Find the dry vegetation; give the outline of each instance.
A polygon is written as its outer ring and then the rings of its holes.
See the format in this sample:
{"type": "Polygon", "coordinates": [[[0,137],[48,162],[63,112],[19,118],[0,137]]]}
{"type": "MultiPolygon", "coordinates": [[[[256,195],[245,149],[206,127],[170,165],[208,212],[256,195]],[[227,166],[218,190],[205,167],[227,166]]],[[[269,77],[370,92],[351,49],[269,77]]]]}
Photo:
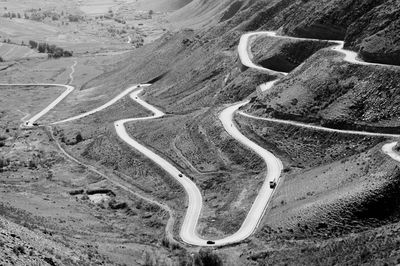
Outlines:
{"type": "MultiPolygon", "coordinates": [[[[76,90],[40,122],[45,124],[85,112],[103,104],[131,85],[150,82],[155,84],[145,90],[143,98],[168,113],[163,119],[130,123],[126,128],[131,135],[178,167],[200,187],[205,200],[199,228],[199,234],[212,238],[228,235],[237,230],[255,196],[267,169],[259,158],[232,139],[222,128],[217,116],[225,105],[251,97],[251,104],[244,109],[255,114],[349,128],[398,130],[398,69],[357,66],[342,62],[340,55],[326,49],[327,43],[290,42],[265,39],[255,40],[253,51],[259,64],[279,70],[293,71],[266,94],[254,93],[258,84],[271,80],[271,76],[241,67],[235,51],[242,31],[280,28],[286,33],[309,37],[347,39],[346,45],[353,49],[363,48],[373,61],[378,56],[394,55],[396,51],[396,28],[386,24],[373,27],[378,19],[395,16],[385,10],[392,2],[344,0],[326,1],[195,1],[169,16],[172,25],[165,23],[166,14],[139,10],[125,3],[87,1],[84,5],[65,1],[29,1],[22,6],[10,1],[0,2],[0,8],[9,16],[0,18],[0,37],[11,42],[0,46],[0,82],[67,83],[71,66],[77,60],[74,83],[76,90]],[[74,58],[46,59],[24,45],[30,40],[54,44],[73,53],[74,58]],[[168,27],[184,25],[192,25],[201,29],[166,33],[168,27]],[[371,54],[371,45],[379,38],[386,47],[371,54]],[[364,16],[376,12],[377,16],[369,20],[364,16]],[[354,33],[364,28],[367,36],[354,33]],[[142,47],[163,34],[162,39],[142,47]],[[200,11],[196,8],[199,3],[205,4],[200,11]],[[354,12],[358,5],[362,13],[354,12]]],[[[185,207],[185,192],[176,182],[153,163],[119,139],[113,125],[114,120],[150,115],[127,97],[107,109],[79,121],[55,126],[55,140],[47,128],[22,129],[18,127],[23,116],[37,112],[58,95],[61,89],[37,87],[1,87],[0,92],[0,180],[1,186],[0,219],[0,263],[30,264],[37,263],[76,265],[94,264],[133,265],[207,265],[326,264],[399,263],[399,196],[399,166],[379,150],[386,139],[320,132],[253,120],[238,115],[235,119],[243,133],[281,158],[285,166],[283,176],[266,216],[255,235],[242,243],[213,250],[193,248],[170,242],[164,233],[169,214],[163,209],[136,196],[142,195],[170,206],[177,218],[172,232],[177,237],[185,207]],[[84,164],[78,164],[66,158],[56,143],[72,156],[84,164]],[[133,192],[122,189],[116,182],[121,183],[133,192]]],[[[187,1],[173,1],[174,9],[184,5],[187,1]]],[[[158,4],[156,0],[144,4],[158,4]]]]}
{"type": "Polygon", "coordinates": [[[317,53],[287,77],[282,80],[269,92],[258,97],[248,109],[260,115],[269,116],[291,120],[296,120],[320,124],[336,128],[343,128],[365,130],[380,132],[397,132],[398,103],[397,90],[398,68],[353,65],[342,61],[340,55],[328,50],[324,50],[317,53]]]}

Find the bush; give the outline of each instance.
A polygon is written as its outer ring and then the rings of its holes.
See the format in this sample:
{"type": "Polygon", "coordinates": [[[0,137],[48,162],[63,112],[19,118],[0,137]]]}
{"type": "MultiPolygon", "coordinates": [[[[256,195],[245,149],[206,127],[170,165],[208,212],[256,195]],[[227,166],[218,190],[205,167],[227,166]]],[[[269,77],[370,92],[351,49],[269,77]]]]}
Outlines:
{"type": "Polygon", "coordinates": [[[63,56],[64,57],[72,57],[73,53],[72,51],[64,51],[63,56]]]}
{"type": "Polygon", "coordinates": [[[47,49],[47,46],[49,46],[45,43],[39,43],[38,46],[38,52],[41,53],[45,53],[47,49]]]}
{"type": "Polygon", "coordinates": [[[79,16],[75,15],[69,15],[68,18],[70,22],[79,22],[80,18],[79,16]]]}
{"type": "Polygon", "coordinates": [[[14,253],[18,256],[21,254],[25,254],[25,250],[24,246],[20,245],[16,246],[15,245],[12,249],[14,253]]]}
{"type": "Polygon", "coordinates": [[[73,53],[72,51],[64,51],[64,49],[55,45],[50,45],[47,43],[38,43],[34,41],[30,40],[29,43],[30,47],[33,49],[37,48],[39,53],[48,53],[48,57],[51,58],[70,57],[74,54],[73,53]]]}
{"type": "Polygon", "coordinates": [[[202,266],[222,266],[223,264],[222,259],[210,249],[208,248],[202,248],[199,253],[195,256],[195,265],[202,266]]]}
{"type": "Polygon", "coordinates": [[[47,48],[47,52],[51,54],[54,54],[56,52],[57,46],[55,45],[50,45],[46,44],[47,48]]]}
{"type": "Polygon", "coordinates": [[[0,169],[7,166],[8,164],[7,160],[3,159],[5,158],[0,157],[0,169]]]}
{"type": "Polygon", "coordinates": [[[29,163],[28,168],[32,169],[36,169],[38,164],[37,164],[36,160],[32,159],[34,160],[29,160],[29,163]]]}
{"type": "Polygon", "coordinates": [[[57,58],[62,57],[64,53],[64,50],[61,48],[58,47],[54,48],[51,52],[49,51],[50,54],[52,54],[52,57],[57,58]]]}
{"type": "Polygon", "coordinates": [[[37,13],[33,13],[32,15],[31,13],[30,19],[36,21],[40,22],[43,21],[44,18],[42,14],[37,13]]]}
{"type": "Polygon", "coordinates": [[[30,40],[29,42],[29,46],[33,49],[39,48],[38,47],[38,43],[34,41],[30,40]]]}

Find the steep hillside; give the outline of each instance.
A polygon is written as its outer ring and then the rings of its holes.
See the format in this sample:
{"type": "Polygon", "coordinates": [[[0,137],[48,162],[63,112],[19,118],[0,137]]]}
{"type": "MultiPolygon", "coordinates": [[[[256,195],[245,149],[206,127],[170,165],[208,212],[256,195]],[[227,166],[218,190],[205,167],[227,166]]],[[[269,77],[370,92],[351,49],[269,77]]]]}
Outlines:
{"type": "Polygon", "coordinates": [[[357,51],[361,51],[361,55],[367,60],[375,62],[383,62],[393,64],[398,64],[398,47],[400,47],[398,38],[399,32],[398,22],[400,3],[398,0],[385,1],[381,0],[376,1],[372,0],[365,1],[361,0],[344,0],[304,1],[286,0],[284,1],[276,1],[276,5],[272,6],[266,4],[274,1],[257,1],[250,6],[246,14],[247,18],[241,16],[241,29],[248,31],[260,29],[279,29],[285,34],[302,37],[326,39],[346,40],[346,47],[357,51]]]}
{"type": "Polygon", "coordinates": [[[179,9],[183,7],[192,1],[193,0],[167,0],[169,1],[161,0],[140,0],[133,3],[132,2],[133,7],[134,7],[139,10],[151,10],[155,11],[164,12],[174,11],[179,9]]]}
{"type": "Polygon", "coordinates": [[[388,64],[395,64],[400,65],[400,47],[399,43],[400,27],[400,1],[393,0],[391,1],[387,1],[382,5],[375,8],[366,13],[349,28],[346,37],[346,42],[347,46],[359,50],[362,57],[363,58],[368,61],[378,62],[388,64]]]}
{"type": "MultiPolygon", "coordinates": [[[[133,84],[150,82],[154,85],[145,88],[142,98],[166,113],[165,117],[147,121],[139,121],[125,125],[130,136],[167,160],[192,179],[200,189],[204,200],[198,231],[203,236],[216,238],[228,235],[239,228],[268,170],[259,157],[234,140],[224,129],[217,116],[227,105],[250,98],[252,103],[242,109],[255,115],[275,117],[334,127],[397,132],[400,126],[399,68],[354,65],[344,62],[341,54],[330,50],[327,43],[273,41],[269,38],[256,39],[252,50],[258,63],[277,70],[293,71],[266,93],[256,92],[257,86],[275,77],[242,67],[237,54],[237,45],[243,32],[266,29],[297,36],[346,40],[346,47],[360,52],[365,59],[395,64],[399,45],[397,15],[399,1],[324,0],[320,1],[288,0],[253,0],[233,1],[223,0],[139,1],[143,9],[177,10],[170,15],[171,22],[179,31],[166,33],[158,41],[121,55],[122,60],[106,66],[101,73],[78,87],[76,93],[57,108],[50,117],[81,113],[105,102],[133,84]]],[[[350,264],[359,264],[372,259],[383,262],[388,255],[392,263],[399,257],[398,239],[389,238],[399,229],[399,164],[381,152],[382,144],[388,139],[322,132],[249,119],[237,115],[234,120],[242,133],[280,158],[284,165],[281,181],[257,233],[246,241],[217,250],[229,265],[248,265],[272,263],[296,264],[303,253],[308,255],[300,260],[306,264],[344,264],[354,254],[350,264]],[[341,250],[330,254],[335,248],[341,250]]],[[[125,98],[108,109],[87,118],[55,127],[56,138],[69,154],[105,173],[109,178],[93,173],[90,169],[65,160],[47,131],[16,129],[4,135],[6,149],[13,149],[14,135],[21,150],[30,148],[26,139],[39,139],[49,147],[43,152],[42,166],[36,169],[23,168],[24,177],[16,173],[10,181],[11,168],[2,178],[5,184],[18,188],[19,194],[7,189],[7,197],[12,198],[1,212],[7,219],[23,224],[27,221],[38,227],[41,221],[32,216],[52,215],[43,226],[52,226],[54,238],[72,239],[83,246],[90,242],[97,253],[96,259],[117,264],[130,263],[133,257],[145,257],[134,263],[161,264],[157,254],[144,253],[146,249],[157,250],[165,257],[183,256],[191,261],[189,253],[165,241],[165,226],[170,214],[115,185],[112,181],[122,182],[133,191],[168,205],[172,209],[176,219],[172,232],[176,239],[186,206],[184,191],[177,182],[144,156],[119,139],[113,124],[114,120],[149,115],[142,107],[125,98]],[[48,210],[80,209],[77,221],[55,222],[60,212],[54,213],[48,210]],[[98,203],[88,198],[87,191],[98,188],[112,190],[106,201],[98,203]],[[39,182],[31,179],[32,185],[24,180],[40,174],[39,182]],[[114,202],[124,203],[119,211],[114,209],[114,202]],[[35,195],[47,190],[49,195],[45,198],[35,195]],[[20,217],[14,208],[26,209],[20,217]],[[47,207],[37,211],[35,204],[47,207]],[[76,188],[85,189],[75,196],[76,188]]],[[[78,247],[90,261],[91,251],[78,247]]],[[[6,254],[14,252],[9,244],[6,254]]],[[[14,242],[7,233],[6,242],[14,242]]]]}
{"type": "Polygon", "coordinates": [[[399,90],[398,83],[400,70],[396,68],[354,65],[342,61],[340,55],[329,50],[323,50],[307,60],[304,64],[278,83],[271,91],[258,97],[249,109],[260,115],[321,124],[337,128],[348,128],[396,133],[399,126],[399,90]]]}
{"type": "MultiPolygon", "coordinates": [[[[180,26],[185,27],[196,26],[197,21],[207,20],[207,23],[195,31],[188,30],[178,33],[165,36],[156,43],[132,53],[124,66],[117,66],[115,72],[107,75],[106,79],[98,79],[87,85],[103,84],[104,80],[111,85],[113,79],[118,76],[126,76],[132,83],[136,81],[147,81],[153,77],[169,72],[170,74],[161,79],[163,87],[180,86],[190,90],[193,86],[193,82],[189,76],[178,83],[175,76],[179,72],[179,76],[197,68],[198,73],[205,75],[199,64],[207,66],[206,71],[214,72],[219,68],[214,66],[216,62],[221,63],[228,60],[221,69],[226,74],[237,65],[231,62],[236,59],[236,48],[240,35],[244,31],[251,31],[261,29],[280,29],[289,34],[326,39],[341,39],[345,38],[347,30],[363,13],[377,6],[383,15],[385,11],[378,0],[369,5],[353,0],[343,0],[318,2],[314,1],[287,0],[283,1],[276,0],[270,1],[245,1],[240,5],[226,1],[195,0],[172,14],[172,21],[184,21],[190,19],[194,24],[185,24],[180,26]],[[329,35],[327,29],[319,33],[310,26],[317,20],[328,21],[325,17],[330,17],[331,23],[326,23],[328,28],[342,27],[341,34],[329,35]],[[136,59],[137,55],[141,58],[139,63],[136,59]],[[354,12],[355,8],[362,11],[354,12]],[[208,24],[214,27],[206,28],[208,24]],[[219,59],[215,60],[217,54],[219,59]]],[[[348,41],[347,47],[354,42],[360,42],[370,35],[356,36],[348,41]]],[[[219,83],[213,91],[223,88],[224,84],[219,83]]],[[[389,43],[392,47],[396,46],[396,39],[389,43]]],[[[394,33],[388,28],[388,39],[394,33]]],[[[364,27],[372,26],[372,21],[364,27]]],[[[119,87],[119,82],[113,82],[119,87]]]]}
{"type": "Polygon", "coordinates": [[[254,62],[266,68],[275,70],[276,71],[289,72],[297,67],[316,52],[321,49],[332,45],[332,43],[324,41],[319,42],[313,41],[302,41],[288,40],[281,38],[276,38],[265,37],[259,38],[252,44],[251,50],[254,56],[254,62]]]}
{"type": "Polygon", "coordinates": [[[177,28],[184,27],[196,28],[201,29],[205,27],[214,25],[219,22],[231,18],[242,6],[244,1],[235,1],[223,0],[219,1],[205,0],[192,0],[191,3],[173,13],[170,18],[173,23],[177,28]]]}

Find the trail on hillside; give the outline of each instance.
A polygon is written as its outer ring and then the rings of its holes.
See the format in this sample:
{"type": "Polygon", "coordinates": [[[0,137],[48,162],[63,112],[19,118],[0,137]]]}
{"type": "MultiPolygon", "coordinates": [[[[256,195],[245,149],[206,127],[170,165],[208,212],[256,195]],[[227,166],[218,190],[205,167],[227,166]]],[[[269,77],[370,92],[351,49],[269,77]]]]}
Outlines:
{"type": "MultiPolygon", "coordinates": [[[[151,84],[140,84],[126,89],[108,102],[97,108],[77,116],[53,123],[51,125],[71,122],[92,115],[113,105],[128,94],[131,99],[152,112],[154,116],[135,118],[130,118],[119,120],[114,123],[115,129],[119,137],[132,147],[137,150],[156,163],[182,185],[188,197],[188,204],[185,216],[180,231],[180,236],[185,243],[200,246],[220,246],[242,241],[252,235],[257,228],[275,191],[269,187],[269,182],[278,182],[283,167],[281,161],[271,153],[250,140],[237,129],[233,117],[240,107],[248,103],[248,101],[243,101],[229,106],[221,112],[219,118],[224,128],[232,137],[264,159],[267,167],[267,172],[263,185],[260,190],[239,230],[233,234],[221,239],[206,240],[200,237],[197,232],[197,226],[201,214],[203,198],[200,191],[192,179],[179,171],[174,165],[131,137],[124,127],[126,123],[162,118],[164,113],[140,98],[140,93],[151,84]]],[[[241,38],[238,49],[240,59],[243,65],[260,71],[273,73],[279,76],[287,75],[288,73],[275,71],[258,66],[252,62],[252,56],[250,46],[255,37],[266,35],[273,38],[281,38],[311,40],[302,38],[279,36],[274,32],[245,33],[241,38]]],[[[35,123],[69,95],[74,90],[73,86],[58,84],[0,84],[0,86],[60,86],[66,88],[65,92],[43,110],[28,120],[24,122],[23,127],[33,127],[35,123]]],[[[317,130],[333,131],[346,134],[362,134],[372,136],[400,137],[397,135],[369,132],[329,129],[311,125],[296,123],[291,121],[273,120],[275,122],[310,128],[317,130]]],[[[343,41],[330,41],[336,44],[332,49],[345,55],[344,60],[353,64],[382,65],[364,62],[357,59],[357,54],[343,49],[343,41]]],[[[57,143],[60,150],[71,160],[86,167],[109,180],[116,185],[133,194],[138,195],[126,186],[110,178],[89,165],[83,163],[70,155],[57,143]]],[[[171,214],[166,231],[168,235],[172,238],[173,217],[171,208],[146,197],[141,198],[158,205],[171,214]]],[[[396,142],[383,146],[383,151],[396,160],[400,157],[393,149],[396,145],[396,142]]],[[[73,83],[76,61],[71,68],[69,84],[73,83]]],[[[263,85],[264,90],[271,88],[280,78],[263,85]]],[[[257,119],[269,120],[265,118],[260,118],[239,112],[240,114],[257,119]]]]}

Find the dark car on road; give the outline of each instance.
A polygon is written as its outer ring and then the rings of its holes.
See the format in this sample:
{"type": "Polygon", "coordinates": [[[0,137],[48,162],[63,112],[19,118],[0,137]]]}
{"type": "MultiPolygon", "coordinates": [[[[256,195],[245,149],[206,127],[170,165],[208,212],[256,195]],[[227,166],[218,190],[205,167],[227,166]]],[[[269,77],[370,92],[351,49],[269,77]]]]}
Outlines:
{"type": "Polygon", "coordinates": [[[215,244],[215,242],[210,240],[206,242],[208,243],[206,244],[213,245],[215,244]]]}

